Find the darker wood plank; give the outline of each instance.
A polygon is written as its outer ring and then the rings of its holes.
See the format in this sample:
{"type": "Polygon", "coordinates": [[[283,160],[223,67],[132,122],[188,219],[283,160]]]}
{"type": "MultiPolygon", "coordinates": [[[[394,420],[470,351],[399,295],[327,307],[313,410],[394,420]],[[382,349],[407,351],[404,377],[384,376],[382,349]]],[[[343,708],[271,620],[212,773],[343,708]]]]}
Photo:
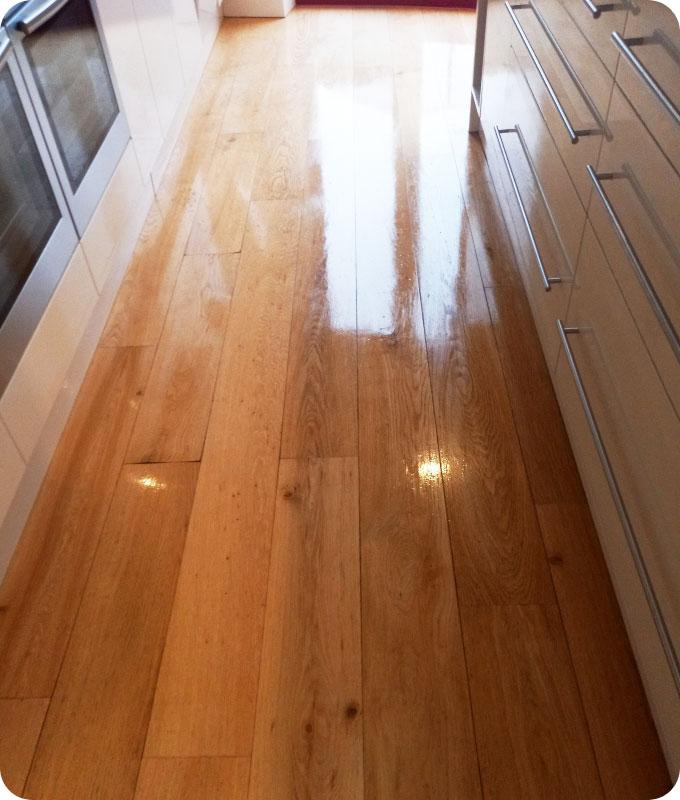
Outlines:
{"type": "Polygon", "coordinates": [[[559,612],[555,606],[530,606],[486,607],[462,608],[462,618],[483,787],[485,800],[506,800],[511,797],[526,800],[594,800],[604,797],[569,653],[562,628],[559,612]]]}
{"type": "Polygon", "coordinates": [[[607,800],[642,800],[665,796],[671,785],[655,727],[651,715],[589,509],[585,503],[554,503],[538,507],[538,514],[548,551],[555,588],[605,792],[607,800]]]}
{"type": "Polygon", "coordinates": [[[100,348],[95,355],[26,527],[4,584],[3,603],[6,608],[0,647],[0,697],[46,697],[52,694],[92,560],[115,486],[150,369],[153,351],[145,348],[100,348]]]}
{"type": "Polygon", "coordinates": [[[0,699],[0,786],[3,782],[7,788],[18,797],[24,797],[24,787],[50,701],[48,697],[47,699],[0,699]]]}
{"type": "Polygon", "coordinates": [[[38,746],[27,784],[28,796],[38,798],[94,797],[124,800],[134,795],[157,676],[198,475],[197,464],[168,464],[148,466],[126,466],[121,474],[38,746]]]}
{"type": "Polygon", "coordinates": [[[205,757],[203,758],[152,758],[143,760],[135,796],[135,800],[245,800],[248,788],[249,758],[231,758],[205,757]]]}

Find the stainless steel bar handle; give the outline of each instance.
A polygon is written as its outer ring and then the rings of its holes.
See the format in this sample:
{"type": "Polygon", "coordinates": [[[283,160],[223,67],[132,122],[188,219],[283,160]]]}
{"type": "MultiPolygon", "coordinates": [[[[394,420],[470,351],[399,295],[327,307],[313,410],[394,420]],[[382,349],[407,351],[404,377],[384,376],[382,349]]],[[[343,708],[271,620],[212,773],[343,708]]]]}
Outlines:
{"type": "Polygon", "coordinates": [[[594,0],[583,0],[583,2],[586,7],[591,13],[594,19],[599,19],[602,13],[623,10],[628,10],[635,15],[640,14],[640,9],[629,0],[622,0],[622,2],[605,3],[597,4],[592,1],[594,0]]]}
{"type": "Polygon", "coordinates": [[[665,308],[634,247],[627,234],[623,225],[604,188],[602,181],[619,177],[628,178],[626,172],[598,174],[591,165],[587,165],[588,173],[599,197],[608,215],[619,240],[632,266],[637,278],[676,357],[680,362],[680,338],[665,308]]]}
{"type": "Polygon", "coordinates": [[[11,43],[9,38],[5,31],[0,30],[0,70],[3,68],[9,57],[11,50],[11,43]]]}
{"type": "Polygon", "coordinates": [[[680,663],[667,626],[632,523],[625,505],[624,499],[589,399],[568,336],[580,334],[579,327],[568,327],[559,319],[557,325],[562,344],[586,418],[624,533],[631,554],[663,648],[677,690],[680,695],[680,663]]]}
{"type": "Polygon", "coordinates": [[[667,95],[653,76],[633,51],[632,47],[653,43],[663,43],[663,39],[657,36],[628,38],[624,38],[617,32],[612,32],[612,40],[652,93],[672,118],[676,124],[680,125],[680,110],[667,95]]]}
{"type": "Polygon", "coordinates": [[[500,147],[502,156],[519,206],[520,212],[528,234],[531,246],[538,264],[543,284],[546,291],[550,291],[553,283],[559,283],[563,280],[559,277],[549,277],[546,270],[541,253],[534,235],[528,215],[522,199],[520,190],[511,165],[508,153],[502,138],[502,134],[509,133],[518,133],[517,127],[513,128],[501,129],[497,126],[493,126],[500,147]]]}
{"type": "Polygon", "coordinates": [[[9,21],[10,25],[25,35],[30,35],[43,25],[64,7],[71,0],[29,0],[9,21]]]}
{"type": "Polygon", "coordinates": [[[528,4],[519,4],[513,5],[507,0],[506,0],[505,5],[520,36],[531,58],[569,135],[571,142],[575,144],[579,139],[578,135],[570,121],[568,116],[553,87],[533,47],[516,14],[516,8],[534,8],[528,4]]]}

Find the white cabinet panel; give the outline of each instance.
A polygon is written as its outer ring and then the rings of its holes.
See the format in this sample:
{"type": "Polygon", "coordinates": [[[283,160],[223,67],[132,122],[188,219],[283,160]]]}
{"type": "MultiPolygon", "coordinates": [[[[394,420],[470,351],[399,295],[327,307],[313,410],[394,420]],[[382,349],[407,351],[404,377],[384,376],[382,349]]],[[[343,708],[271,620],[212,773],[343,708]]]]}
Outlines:
{"type": "Polygon", "coordinates": [[[0,412],[24,458],[30,459],[54,403],[67,376],[68,370],[82,336],[94,310],[98,295],[82,250],[78,247],[57,288],[42,319],[21,360],[12,379],[0,400],[0,412]]]}

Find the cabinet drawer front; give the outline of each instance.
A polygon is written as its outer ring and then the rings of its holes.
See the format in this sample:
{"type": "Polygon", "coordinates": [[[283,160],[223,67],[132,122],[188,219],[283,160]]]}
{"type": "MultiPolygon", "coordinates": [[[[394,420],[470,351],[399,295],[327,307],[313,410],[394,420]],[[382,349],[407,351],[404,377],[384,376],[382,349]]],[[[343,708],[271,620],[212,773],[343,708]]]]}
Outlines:
{"type": "Polygon", "coordinates": [[[680,29],[677,19],[667,6],[650,0],[639,0],[640,14],[628,16],[625,31],[614,29],[613,34],[622,53],[616,75],[616,81],[680,174],[680,29]]]}
{"type": "Polygon", "coordinates": [[[511,212],[511,230],[524,282],[548,362],[554,366],[559,348],[559,343],[554,323],[555,315],[565,314],[585,220],[585,212],[519,66],[516,62],[513,77],[509,84],[495,139],[500,156],[497,169],[504,171],[507,201],[506,206],[511,212]]]}
{"type": "Polygon", "coordinates": [[[654,590],[671,645],[677,655],[680,644],[680,561],[677,557],[677,538],[680,507],[680,421],[662,385],[592,229],[587,224],[566,325],[579,332],[569,340],[587,394],[640,554],[654,590]]]}
{"type": "Polygon", "coordinates": [[[626,21],[628,14],[627,0],[568,0],[561,0],[562,4],[606,68],[611,75],[615,74],[619,58],[619,53],[611,38],[611,30],[625,30],[626,21]]]}
{"type": "Polygon", "coordinates": [[[591,191],[585,165],[598,157],[605,128],[605,120],[613,79],[564,9],[557,0],[537,0],[533,2],[507,4],[514,26],[512,44],[528,83],[584,206],[588,203],[591,191]]]}
{"type": "Polygon", "coordinates": [[[599,184],[600,193],[594,193],[589,214],[615,277],[676,410],[680,414],[680,228],[676,225],[680,206],[680,180],[621,92],[616,88],[612,101],[609,123],[613,138],[604,144],[594,178],[599,184]]]}

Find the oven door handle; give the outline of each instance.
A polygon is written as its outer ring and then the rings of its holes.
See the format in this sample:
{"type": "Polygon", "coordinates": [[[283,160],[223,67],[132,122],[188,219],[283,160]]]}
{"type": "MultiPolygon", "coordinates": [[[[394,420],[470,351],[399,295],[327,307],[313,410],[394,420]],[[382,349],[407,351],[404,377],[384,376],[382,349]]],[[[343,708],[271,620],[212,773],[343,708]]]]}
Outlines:
{"type": "Polygon", "coordinates": [[[27,36],[33,33],[48,21],[66,5],[71,0],[30,0],[10,19],[9,24],[23,34],[27,36]]]}
{"type": "Polygon", "coordinates": [[[11,49],[11,42],[8,36],[4,30],[0,30],[0,71],[4,67],[9,57],[11,49]]]}

